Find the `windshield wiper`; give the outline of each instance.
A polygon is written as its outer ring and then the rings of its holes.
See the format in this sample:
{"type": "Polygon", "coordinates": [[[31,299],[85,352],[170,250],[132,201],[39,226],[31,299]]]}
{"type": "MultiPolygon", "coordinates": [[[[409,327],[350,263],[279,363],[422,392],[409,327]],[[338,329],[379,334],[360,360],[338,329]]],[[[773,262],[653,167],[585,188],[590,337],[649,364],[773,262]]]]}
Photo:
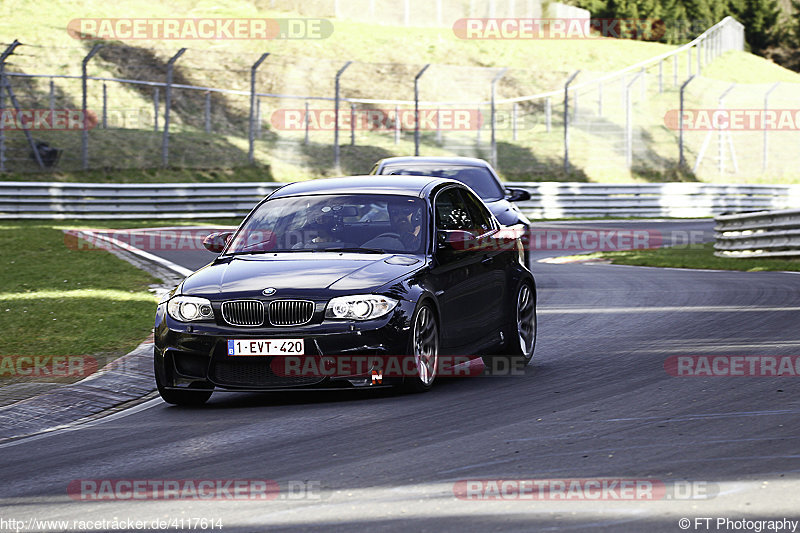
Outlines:
{"type": "Polygon", "coordinates": [[[382,249],[373,248],[357,247],[335,247],[333,248],[326,248],[311,250],[309,251],[322,252],[344,252],[367,253],[378,253],[382,254],[387,253],[382,249]]]}
{"type": "Polygon", "coordinates": [[[308,251],[310,250],[294,249],[287,250],[260,250],[244,251],[232,252],[225,255],[232,256],[247,255],[270,254],[289,252],[299,252],[308,251]]]}

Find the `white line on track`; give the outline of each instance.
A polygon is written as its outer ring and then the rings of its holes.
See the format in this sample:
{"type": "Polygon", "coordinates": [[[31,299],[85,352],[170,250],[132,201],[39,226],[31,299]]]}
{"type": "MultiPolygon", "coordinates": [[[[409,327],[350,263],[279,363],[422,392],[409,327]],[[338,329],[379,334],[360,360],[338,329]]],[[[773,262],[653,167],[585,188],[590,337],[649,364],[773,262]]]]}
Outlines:
{"type": "Polygon", "coordinates": [[[545,308],[539,307],[536,314],[591,314],[624,313],[657,312],[657,313],[678,312],[682,313],[691,312],[704,312],[723,313],[746,312],[796,312],[800,311],[800,307],[761,307],[727,306],[675,306],[673,307],[607,307],[585,308],[545,308]]]}
{"type": "Polygon", "coordinates": [[[121,249],[155,263],[157,263],[183,276],[187,276],[193,273],[193,271],[165,259],[132,246],[117,239],[108,237],[88,230],[80,230],[78,235],[84,235],[88,237],[104,241],[121,249]]]}

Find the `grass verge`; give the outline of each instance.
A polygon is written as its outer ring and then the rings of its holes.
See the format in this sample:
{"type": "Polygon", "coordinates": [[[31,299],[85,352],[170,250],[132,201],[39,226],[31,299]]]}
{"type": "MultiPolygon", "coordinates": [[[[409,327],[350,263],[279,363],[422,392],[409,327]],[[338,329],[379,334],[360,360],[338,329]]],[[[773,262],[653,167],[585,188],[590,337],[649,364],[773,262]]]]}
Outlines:
{"type": "Polygon", "coordinates": [[[159,280],[106,252],[73,250],[65,246],[63,233],[50,222],[0,222],[0,249],[3,260],[0,275],[0,319],[3,325],[4,341],[0,349],[0,354],[15,355],[91,355],[102,365],[107,361],[128,352],[147,337],[151,329],[156,301],[148,287],[159,280]]]}
{"type": "Polygon", "coordinates": [[[587,258],[608,260],[613,264],[640,266],[724,270],[733,270],[753,272],[760,271],[800,271],[800,260],[772,259],[743,259],[725,258],[714,256],[713,243],[708,243],[701,246],[683,247],[668,247],[653,249],[604,252],[575,256],[574,258],[587,258]]]}
{"type": "Polygon", "coordinates": [[[156,278],[105,251],[73,249],[65,245],[64,229],[85,228],[127,228],[184,225],[225,225],[238,224],[240,220],[182,221],[176,224],[170,221],[68,221],[0,221],[0,320],[4,339],[0,349],[0,355],[92,355],[102,365],[106,362],[130,351],[147,337],[152,329],[156,300],[148,287],[159,282],[156,278]]]}

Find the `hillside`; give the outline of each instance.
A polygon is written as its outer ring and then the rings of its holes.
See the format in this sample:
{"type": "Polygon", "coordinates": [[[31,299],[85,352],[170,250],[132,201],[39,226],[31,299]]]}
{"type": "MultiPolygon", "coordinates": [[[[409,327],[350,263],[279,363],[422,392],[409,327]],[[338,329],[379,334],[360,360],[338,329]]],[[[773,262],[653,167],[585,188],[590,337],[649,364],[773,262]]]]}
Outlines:
{"type": "MultiPolygon", "coordinates": [[[[35,137],[63,150],[57,173],[36,173],[22,134],[8,132],[8,173],[3,179],[48,179],[110,181],[150,181],[175,176],[201,180],[238,179],[297,180],[332,174],[332,130],[310,131],[308,145],[303,143],[303,131],[289,131],[279,121],[285,112],[302,112],[306,99],[264,98],[260,102],[261,126],[254,153],[261,170],[221,171],[247,165],[250,66],[264,51],[271,54],[258,71],[258,92],[302,96],[333,97],[335,73],[347,61],[354,61],[342,77],[342,97],[412,100],[414,76],[425,64],[433,64],[420,81],[420,100],[489,101],[491,80],[503,66],[509,69],[498,84],[497,98],[511,98],[560,88],[571,72],[581,69],[581,82],[671,50],[671,45],[601,38],[585,40],[462,40],[448,28],[409,28],[332,20],[333,33],[325,39],[189,41],[157,40],[107,42],[88,66],[88,75],[163,82],[167,60],[182,46],[188,49],[175,65],[174,83],[239,90],[240,95],[173,89],[169,171],[157,171],[161,161],[161,133],[154,130],[153,87],[106,82],[108,129],[98,126],[89,133],[91,173],[81,171],[79,132],[38,132],[35,137]],[[208,101],[212,133],[205,133],[205,111],[208,101]],[[196,176],[184,169],[203,169],[196,176]]],[[[498,106],[498,168],[508,180],[572,179],[604,181],[695,179],[675,172],[675,132],[665,128],[661,116],[677,102],[670,82],[661,96],[654,92],[655,70],[647,71],[647,99],[637,103],[637,149],[645,163],[629,171],[612,155],[596,154],[597,138],[617,138],[621,116],[621,84],[580,94],[581,101],[605,100],[603,117],[586,117],[583,105],[575,117],[573,174],[562,174],[563,135],[559,99],[553,99],[551,132],[544,131],[544,101],[519,104],[517,140],[510,129],[512,105],[498,106]]],[[[298,15],[266,8],[271,3],[230,0],[219,2],[172,2],[170,6],[135,0],[119,2],[59,2],[45,10],[33,3],[18,0],[0,4],[0,32],[5,43],[15,38],[24,43],[8,65],[9,72],[79,76],[81,60],[93,43],[72,38],[65,29],[71,20],[83,17],[124,17],[136,12],[164,18],[286,18],[298,15]]],[[[413,153],[413,128],[404,128],[396,144],[391,126],[383,131],[356,130],[355,146],[349,146],[350,130],[340,132],[342,173],[367,172],[375,158],[413,153]]],[[[800,76],[749,54],[727,53],[703,70],[706,85],[731,81],[741,83],[800,82],[800,76]]],[[[489,158],[488,106],[455,106],[484,117],[482,130],[422,131],[421,154],[432,155],[455,153],[489,158]]],[[[23,108],[48,107],[50,98],[50,79],[9,77],[23,108]]],[[[53,78],[56,108],[80,108],[80,80],[53,78]]],[[[87,107],[101,117],[103,83],[90,81],[87,107]]],[[[356,110],[394,114],[394,104],[359,105],[356,110]]],[[[307,100],[313,113],[329,113],[333,103],[325,100],[307,100]]],[[[164,88],[159,94],[159,127],[163,126],[164,88]]],[[[764,176],[737,176],[735,181],[762,181],[764,176]]],[[[665,62],[664,78],[672,80],[672,62],[665,62]]],[[[754,106],[760,106],[760,89],[752,90],[754,106]]],[[[677,68],[682,77],[687,69],[682,57],[677,68]]],[[[711,172],[696,179],[715,180],[711,172]]],[[[702,93],[692,101],[704,106],[702,93]]],[[[781,181],[799,179],[787,174],[781,181]]],[[[341,113],[350,115],[347,103],[341,113]]]]}

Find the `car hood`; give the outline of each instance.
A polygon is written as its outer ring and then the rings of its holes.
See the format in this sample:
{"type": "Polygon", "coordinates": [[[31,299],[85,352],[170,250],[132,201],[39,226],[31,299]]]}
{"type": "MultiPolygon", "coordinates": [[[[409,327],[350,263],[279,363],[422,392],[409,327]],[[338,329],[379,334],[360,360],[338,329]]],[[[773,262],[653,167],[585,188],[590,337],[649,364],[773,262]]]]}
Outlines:
{"type": "Polygon", "coordinates": [[[246,255],[221,258],[192,274],[183,283],[182,294],[200,296],[212,299],[225,299],[251,297],[263,297],[264,288],[275,288],[275,298],[328,298],[343,294],[369,293],[399,277],[406,275],[422,267],[424,263],[421,257],[408,255],[307,252],[290,252],[259,255],[246,255]]]}

